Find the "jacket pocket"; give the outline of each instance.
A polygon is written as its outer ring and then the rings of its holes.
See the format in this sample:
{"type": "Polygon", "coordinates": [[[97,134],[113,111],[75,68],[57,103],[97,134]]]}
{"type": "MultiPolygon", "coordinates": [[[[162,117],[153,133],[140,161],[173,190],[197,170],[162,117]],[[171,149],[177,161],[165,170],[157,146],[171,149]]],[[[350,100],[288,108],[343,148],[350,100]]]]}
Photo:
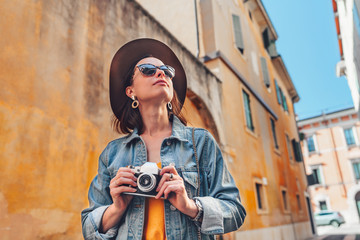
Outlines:
{"type": "Polygon", "coordinates": [[[182,171],[182,176],[184,180],[186,190],[189,196],[189,198],[192,198],[196,196],[198,187],[198,173],[195,171],[182,171]]]}

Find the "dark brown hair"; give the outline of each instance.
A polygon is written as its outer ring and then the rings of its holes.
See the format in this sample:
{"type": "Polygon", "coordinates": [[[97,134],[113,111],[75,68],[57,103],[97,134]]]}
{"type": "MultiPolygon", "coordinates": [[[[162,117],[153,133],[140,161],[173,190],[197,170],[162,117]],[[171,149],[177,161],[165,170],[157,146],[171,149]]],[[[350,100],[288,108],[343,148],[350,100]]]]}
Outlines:
{"type": "MultiPolygon", "coordinates": [[[[124,100],[119,103],[119,108],[120,115],[118,119],[114,114],[113,116],[112,125],[114,130],[120,134],[124,134],[131,133],[136,127],[138,130],[138,135],[143,134],[144,128],[142,117],[138,108],[134,109],[131,107],[132,101],[125,93],[127,87],[133,85],[133,77],[136,65],[139,61],[143,59],[149,57],[153,57],[150,55],[145,55],[133,63],[128,70],[124,81],[121,81],[121,92],[125,95],[124,100]]],[[[174,88],[173,94],[174,92],[173,98],[171,101],[172,106],[172,110],[168,110],[169,120],[174,115],[179,118],[179,119],[185,126],[187,123],[187,121],[181,112],[182,105],[178,99],[176,92],[174,88]]]]}

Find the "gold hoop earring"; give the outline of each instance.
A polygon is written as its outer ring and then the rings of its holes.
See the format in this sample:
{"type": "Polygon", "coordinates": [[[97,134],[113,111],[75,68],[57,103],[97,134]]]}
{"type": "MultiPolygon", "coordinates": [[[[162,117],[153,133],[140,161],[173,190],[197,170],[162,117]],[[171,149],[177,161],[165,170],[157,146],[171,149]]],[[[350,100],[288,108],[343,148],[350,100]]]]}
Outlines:
{"type": "Polygon", "coordinates": [[[132,104],[132,108],[135,109],[139,106],[139,101],[134,98],[136,97],[132,96],[133,101],[132,104]]]}

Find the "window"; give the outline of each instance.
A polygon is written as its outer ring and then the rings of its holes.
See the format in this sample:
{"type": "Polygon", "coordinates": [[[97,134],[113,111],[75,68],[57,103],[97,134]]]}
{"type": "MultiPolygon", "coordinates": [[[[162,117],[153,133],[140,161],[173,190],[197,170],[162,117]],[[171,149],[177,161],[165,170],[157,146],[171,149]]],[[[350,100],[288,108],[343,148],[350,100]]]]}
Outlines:
{"type": "Polygon", "coordinates": [[[357,144],[355,142],[354,134],[353,129],[354,128],[346,128],[348,129],[344,129],[344,133],[347,145],[350,146],[357,144]]]}
{"type": "Polygon", "coordinates": [[[326,201],[319,201],[319,206],[320,210],[328,210],[327,204],[326,201]]]}
{"type": "Polygon", "coordinates": [[[288,154],[288,156],[291,163],[293,160],[293,155],[292,150],[290,146],[291,146],[289,137],[286,133],[285,135],[286,139],[286,143],[288,154]]]}
{"type": "Polygon", "coordinates": [[[315,148],[314,135],[313,135],[307,138],[307,145],[309,153],[315,152],[315,148]]]}
{"type": "Polygon", "coordinates": [[[266,87],[269,88],[270,86],[270,81],[267,65],[266,59],[263,57],[260,58],[261,62],[261,65],[263,77],[263,80],[266,87]]]}
{"type": "Polygon", "coordinates": [[[250,103],[250,99],[248,94],[244,91],[243,92],[244,106],[245,110],[246,120],[246,125],[249,130],[254,131],[254,127],[252,119],[250,103]]]}
{"type": "Polygon", "coordinates": [[[300,211],[302,211],[301,203],[300,199],[300,195],[298,194],[296,194],[296,197],[298,209],[300,211]]]}
{"type": "Polygon", "coordinates": [[[268,28],[265,28],[265,29],[262,34],[263,41],[264,47],[267,51],[271,57],[279,56],[278,55],[276,48],[275,41],[271,39],[270,34],[270,32],[268,28]]]}
{"type": "Polygon", "coordinates": [[[266,48],[267,50],[270,45],[270,39],[268,27],[267,29],[266,27],[262,34],[263,42],[265,50],[266,48]]]}
{"type": "Polygon", "coordinates": [[[288,112],[288,107],[285,95],[284,95],[282,90],[281,89],[278,85],[277,80],[275,80],[275,86],[276,90],[277,98],[278,103],[283,107],[284,111],[288,112]]]}
{"type": "Polygon", "coordinates": [[[279,148],[276,135],[276,130],[275,121],[271,118],[270,117],[272,132],[273,138],[275,146],[276,150],[277,149],[279,148]]]}
{"type": "Polygon", "coordinates": [[[265,178],[261,178],[255,177],[253,180],[254,192],[256,204],[256,210],[258,214],[266,214],[270,211],[268,211],[268,207],[266,191],[267,179],[265,178]]]}
{"type": "Polygon", "coordinates": [[[256,194],[257,206],[259,210],[266,210],[265,190],[263,184],[259,182],[256,182],[255,185],[256,190],[256,194]]]}
{"type": "Polygon", "coordinates": [[[322,184],[323,182],[321,168],[321,166],[312,166],[312,173],[315,185],[316,184],[322,184]]]}
{"type": "Polygon", "coordinates": [[[244,44],[241,27],[240,21],[240,17],[237,15],[233,14],[232,17],[233,23],[233,27],[235,38],[235,42],[236,46],[241,53],[243,53],[244,49],[244,44]]]}
{"type": "Polygon", "coordinates": [[[282,199],[284,211],[288,211],[289,210],[288,207],[288,201],[287,190],[283,189],[284,190],[281,190],[282,199]]]}
{"type": "Polygon", "coordinates": [[[360,159],[356,160],[354,160],[352,161],[352,165],[354,173],[355,178],[356,180],[360,180],[360,159]]]}

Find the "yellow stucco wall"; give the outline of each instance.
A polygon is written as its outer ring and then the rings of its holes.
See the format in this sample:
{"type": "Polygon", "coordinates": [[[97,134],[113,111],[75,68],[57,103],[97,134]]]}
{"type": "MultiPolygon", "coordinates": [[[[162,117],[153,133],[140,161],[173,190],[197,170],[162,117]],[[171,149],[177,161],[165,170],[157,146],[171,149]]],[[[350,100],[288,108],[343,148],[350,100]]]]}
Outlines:
{"type": "MultiPolygon", "coordinates": [[[[1,239],[81,239],[80,212],[87,202],[86,192],[91,179],[96,172],[96,162],[99,154],[108,140],[115,136],[110,129],[110,109],[100,97],[108,93],[91,96],[92,89],[83,80],[86,71],[83,56],[82,44],[73,31],[80,30],[77,34],[81,34],[82,23],[79,17],[78,27],[70,27],[61,20],[69,19],[69,15],[62,18],[55,15],[46,15],[54,12],[43,1],[2,1],[0,27],[2,36],[0,40],[2,48],[0,56],[0,76],[2,88],[0,95],[0,156],[1,160],[0,183],[0,231],[1,239]]],[[[62,8],[57,8],[57,13],[61,15],[62,8]]]]}

